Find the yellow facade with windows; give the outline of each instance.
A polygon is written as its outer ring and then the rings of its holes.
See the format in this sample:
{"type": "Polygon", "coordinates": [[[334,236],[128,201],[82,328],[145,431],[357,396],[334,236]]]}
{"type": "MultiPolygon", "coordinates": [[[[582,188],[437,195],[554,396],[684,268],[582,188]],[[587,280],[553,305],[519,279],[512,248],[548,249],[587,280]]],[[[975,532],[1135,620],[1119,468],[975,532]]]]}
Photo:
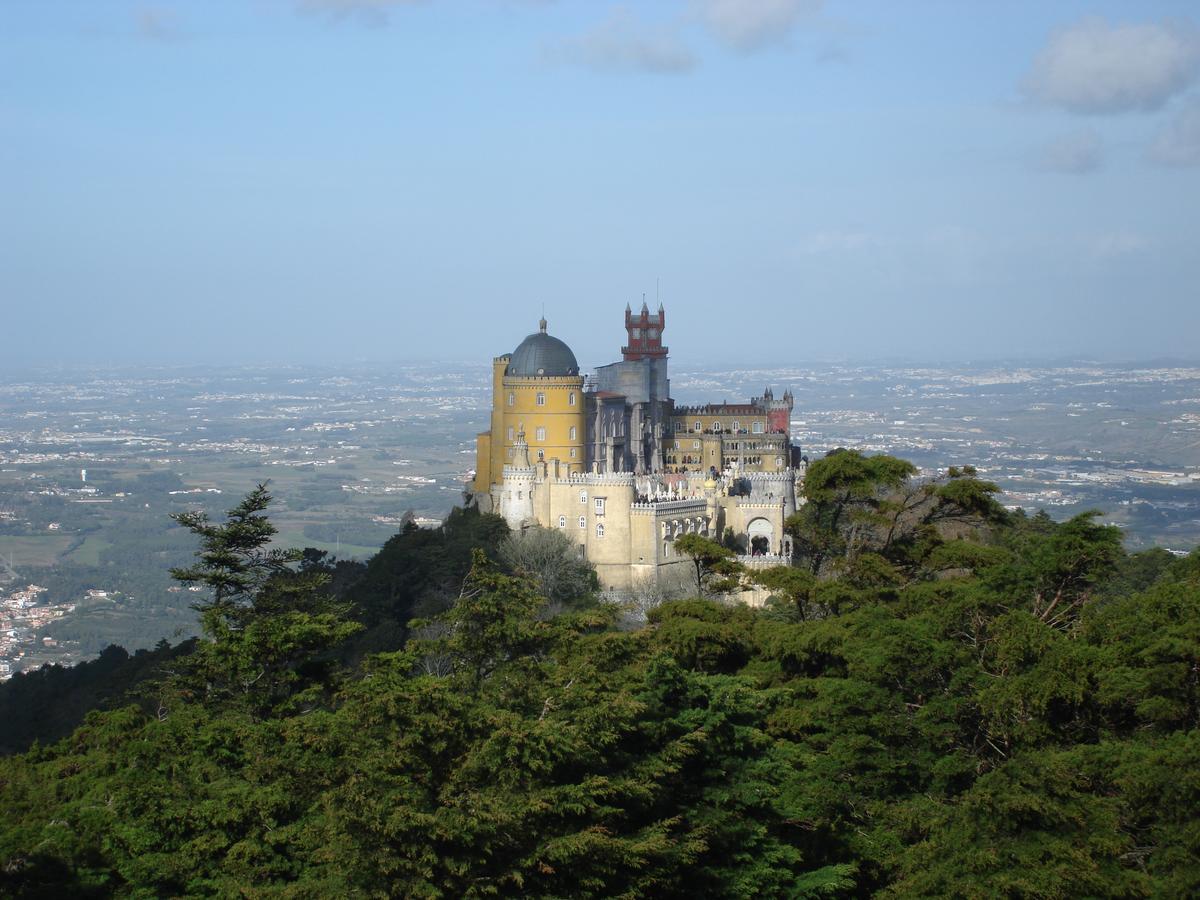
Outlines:
{"type": "Polygon", "coordinates": [[[547,335],[543,319],[540,332],[526,338],[514,353],[495,358],[493,362],[491,429],[477,436],[477,461],[474,488],[477,493],[486,493],[502,480],[503,467],[513,463],[513,449],[523,432],[531,462],[558,460],[563,474],[584,472],[586,429],[584,383],[573,355],[564,343],[547,335]]]}

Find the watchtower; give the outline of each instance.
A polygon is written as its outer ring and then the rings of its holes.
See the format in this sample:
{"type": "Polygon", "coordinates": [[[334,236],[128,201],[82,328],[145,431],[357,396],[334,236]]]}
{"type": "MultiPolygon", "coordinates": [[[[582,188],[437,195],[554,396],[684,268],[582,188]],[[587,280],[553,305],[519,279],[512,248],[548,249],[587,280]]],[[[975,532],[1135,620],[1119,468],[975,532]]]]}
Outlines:
{"type": "Polygon", "coordinates": [[[665,327],[665,312],[661,302],[656,313],[651,314],[644,300],[640,313],[635,316],[628,303],[625,312],[625,325],[627,332],[627,345],[622,348],[624,361],[635,361],[645,359],[665,359],[668,354],[668,348],[662,344],[662,333],[665,327]]]}

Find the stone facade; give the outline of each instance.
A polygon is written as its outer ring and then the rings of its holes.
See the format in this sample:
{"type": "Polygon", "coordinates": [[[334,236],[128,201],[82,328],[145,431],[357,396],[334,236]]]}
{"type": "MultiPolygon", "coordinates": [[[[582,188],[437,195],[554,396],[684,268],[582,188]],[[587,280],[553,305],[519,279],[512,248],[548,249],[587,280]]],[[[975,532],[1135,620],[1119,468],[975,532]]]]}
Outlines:
{"type": "Polygon", "coordinates": [[[593,378],[582,378],[567,345],[547,335],[545,322],[512,353],[494,360],[492,428],[478,436],[476,473],[469,496],[483,509],[500,513],[513,529],[535,524],[560,530],[578,544],[607,590],[626,591],[646,582],[677,583],[691,572],[691,560],[674,551],[673,541],[683,534],[698,533],[718,540],[731,535],[754,565],[791,559],[791,548],[782,526],[795,509],[802,464],[788,433],[792,399],[789,391],[777,402],[769,389],[748,403],[676,408],[669,396],[666,347],[661,344],[666,312],[650,313],[644,304],[639,315],[626,308],[627,342],[620,362],[600,367],[593,378]]]}

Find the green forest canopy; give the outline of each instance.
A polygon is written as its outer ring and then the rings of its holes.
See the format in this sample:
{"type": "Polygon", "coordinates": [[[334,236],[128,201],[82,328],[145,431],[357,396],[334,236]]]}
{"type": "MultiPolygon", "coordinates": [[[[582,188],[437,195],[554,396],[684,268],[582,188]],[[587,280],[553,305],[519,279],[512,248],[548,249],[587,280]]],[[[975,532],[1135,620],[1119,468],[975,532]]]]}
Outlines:
{"type": "MultiPolygon", "coordinates": [[[[501,520],[461,510],[438,532],[405,531],[364,567],[340,568],[315,554],[263,555],[256,539],[270,534],[266,493],[250,496],[224,523],[184,522],[202,538],[204,555],[181,577],[216,587],[202,612],[205,634],[190,650],[167,654],[127,705],[94,712],[64,740],[0,760],[0,892],[14,895],[569,896],[961,896],[966,897],[1195,896],[1200,880],[1200,555],[1125,554],[1117,531],[1082,515],[1066,522],[1004,513],[972,470],[917,485],[900,460],[857,456],[813,463],[806,507],[787,525],[801,551],[800,567],[755,576],[776,595],[763,610],[698,598],[663,603],[640,628],[620,627],[620,610],[580,595],[548,612],[538,575],[500,563],[501,520]]],[[[694,549],[699,589],[746,575],[694,549]]]]}

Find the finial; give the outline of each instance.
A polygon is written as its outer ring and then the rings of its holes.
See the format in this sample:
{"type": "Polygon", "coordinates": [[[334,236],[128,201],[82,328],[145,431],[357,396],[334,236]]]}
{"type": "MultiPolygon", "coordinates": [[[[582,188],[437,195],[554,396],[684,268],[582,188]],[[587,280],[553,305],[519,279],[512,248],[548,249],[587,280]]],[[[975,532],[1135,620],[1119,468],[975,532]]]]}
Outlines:
{"type": "Polygon", "coordinates": [[[547,333],[547,322],[544,317],[539,320],[539,328],[541,333],[547,333]]]}

